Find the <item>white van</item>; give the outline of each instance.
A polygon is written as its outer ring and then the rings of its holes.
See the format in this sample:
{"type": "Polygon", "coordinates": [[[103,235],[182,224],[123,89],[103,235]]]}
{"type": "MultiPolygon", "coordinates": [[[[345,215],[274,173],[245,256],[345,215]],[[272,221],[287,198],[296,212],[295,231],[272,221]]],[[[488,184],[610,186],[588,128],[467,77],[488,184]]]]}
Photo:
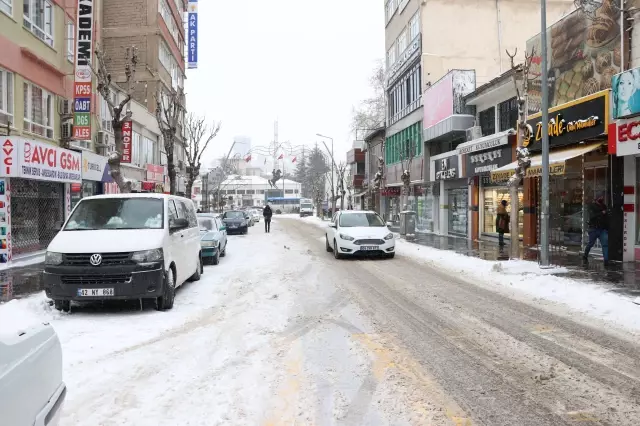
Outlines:
{"type": "Polygon", "coordinates": [[[159,310],[171,309],[174,303],[175,289],[188,279],[199,280],[203,272],[199,229],[194,204],[188,198],[152,193],[94,195],[80,200],[59,232],[48,247],[45,259],[44,282],[47,296],[54,300],[56,309],[68,312],[71,301],[140,299],[144,306],[154,306],[159,310]]]}

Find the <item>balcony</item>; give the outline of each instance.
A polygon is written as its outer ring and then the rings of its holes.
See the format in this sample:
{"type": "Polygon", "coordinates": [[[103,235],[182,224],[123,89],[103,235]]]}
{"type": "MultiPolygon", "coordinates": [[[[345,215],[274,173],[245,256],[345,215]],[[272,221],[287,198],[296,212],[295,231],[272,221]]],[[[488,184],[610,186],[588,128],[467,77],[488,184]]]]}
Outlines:
{"type": "Polygon", "coordinates": [[[365,153],[362,149],[352,149],[347,152],[347,163],[349,164],[360,163],[360,162],[364,163],[365,161],[365,153]]]}
{"type": "Polygon", "coordinates": [[[357,174],[352,176],[352,185],[355,189],[359,189],[363,187],[363,184],[365,180],[365,175],[363,174],[357,174]]]}

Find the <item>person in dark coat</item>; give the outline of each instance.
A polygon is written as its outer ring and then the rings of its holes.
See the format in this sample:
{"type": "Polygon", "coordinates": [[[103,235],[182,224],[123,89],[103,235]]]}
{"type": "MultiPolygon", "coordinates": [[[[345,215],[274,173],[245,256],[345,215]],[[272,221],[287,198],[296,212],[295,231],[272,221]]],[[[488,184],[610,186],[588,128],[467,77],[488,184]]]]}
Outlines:
{"type": "Polygon", "coordinates": [[[499,240],[499,245],[501,248],[505,246],[504,239],[504,233],[510,233],[509,225],[510,223],[510,216],[506,208],[507,204],[507,200],[502,200],[496,211],[496,230],[498,234],[499,240]]]}
{"type": "Polygon", "coordinates": [[[602,247],[603,258],[605,266],[608,266],[609,261],[608,250],[608,227],[609,223],[608,210],[604,200],[604,196],[600,194],[593,203],[589,205],[588,212],[588,232],[589,240],[584,252],[583,258],[587,262],[589,253],[597,240],[599,240],[602,247]]]}
{"type": "Polygon", "coordinates": [[[269,205],[266,205],[263,210],[263,215],[265,223],[265,232],[269,233],[270,231],[270,226],[273,213],[272,210],[269,205]]]}

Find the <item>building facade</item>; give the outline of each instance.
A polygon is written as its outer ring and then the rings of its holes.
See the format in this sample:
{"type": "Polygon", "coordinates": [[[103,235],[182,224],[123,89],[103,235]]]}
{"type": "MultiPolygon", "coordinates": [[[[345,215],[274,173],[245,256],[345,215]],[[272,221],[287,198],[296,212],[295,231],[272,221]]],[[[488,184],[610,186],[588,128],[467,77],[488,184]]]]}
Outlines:
{"type": "Polygon", "coordinates": [[[354,142],[352,149],[347,152],[347,167],[348,169],[347,176],[350,180],[345,184],[351,188],[349,192],[351,199],[346,200],[346,208],[355,209],[364,209],[365,200],[363,196],[364,192],[364,187],[366,163],[366,145],[361,142],[354,142]]]}

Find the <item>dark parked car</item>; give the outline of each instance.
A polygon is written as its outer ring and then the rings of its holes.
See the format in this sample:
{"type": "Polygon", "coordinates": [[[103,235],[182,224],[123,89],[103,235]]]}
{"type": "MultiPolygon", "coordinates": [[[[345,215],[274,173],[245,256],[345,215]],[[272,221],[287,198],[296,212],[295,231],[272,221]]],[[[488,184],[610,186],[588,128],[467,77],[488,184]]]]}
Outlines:
{"type": "Polygon", "coordinates": [[[233,210],[224,212],[222,216],[222,220],[226,227],[227,233],[228,234],[238,233],[247,234],[248,230],[250,219],[248,212],[241,211],[237,210],[233,210]]]}

